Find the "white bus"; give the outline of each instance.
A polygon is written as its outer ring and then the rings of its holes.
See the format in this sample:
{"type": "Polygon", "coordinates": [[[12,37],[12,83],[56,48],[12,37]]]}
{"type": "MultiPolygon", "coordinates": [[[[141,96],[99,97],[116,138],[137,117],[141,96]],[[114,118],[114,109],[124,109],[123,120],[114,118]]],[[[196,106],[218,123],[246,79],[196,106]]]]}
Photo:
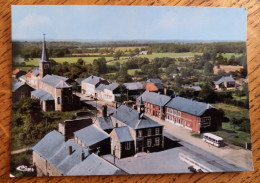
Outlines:
{"type": "Polygon", "coordinates": [[[203,141],[208,143],[210,144],[218,147],[223,146],[224,142],[223,144],[223,138],[220,137],[216,135],[209,133],[204,133],[203,136],[203,141]]]}

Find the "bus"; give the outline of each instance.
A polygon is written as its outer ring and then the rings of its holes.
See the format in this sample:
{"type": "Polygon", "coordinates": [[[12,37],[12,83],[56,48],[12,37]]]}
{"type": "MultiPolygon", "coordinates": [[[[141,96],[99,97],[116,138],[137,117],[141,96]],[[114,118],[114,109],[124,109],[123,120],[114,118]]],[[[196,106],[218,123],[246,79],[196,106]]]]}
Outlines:
{"type": "Polygon", "coordinates": [[[203,136],[203,141],[208,143],[217,147],[220,147],[224,145],[223,138],[220,137],[216,135],[209,133],[204,133],[203,136]]]}

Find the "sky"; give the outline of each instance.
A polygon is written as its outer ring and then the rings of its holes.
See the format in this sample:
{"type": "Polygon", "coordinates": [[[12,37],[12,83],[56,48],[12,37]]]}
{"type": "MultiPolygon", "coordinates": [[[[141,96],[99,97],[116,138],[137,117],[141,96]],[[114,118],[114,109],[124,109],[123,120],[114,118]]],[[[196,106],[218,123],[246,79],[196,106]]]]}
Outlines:
{"type": "Polygon", "coordinates": [[[247,12],[245,8],[223,8],[201,7],[186,7],[146,6],[92,6],[38,5],[12,5],[12,40],[42,40],[44,32],[46,35],[46,40],[69,41],[107,41],[130,40],[181,40],[194,41],[198,40],[207,41],[246,41],[246,30],[247,12]]]}

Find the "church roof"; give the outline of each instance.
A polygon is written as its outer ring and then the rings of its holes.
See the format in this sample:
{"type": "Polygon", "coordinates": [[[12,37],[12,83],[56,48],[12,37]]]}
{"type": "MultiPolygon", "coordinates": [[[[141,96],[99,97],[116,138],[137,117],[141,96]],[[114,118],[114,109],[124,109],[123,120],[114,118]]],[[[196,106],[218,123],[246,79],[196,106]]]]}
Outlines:
{"type": "Polygon", "coordinates": [[[38,80],[40,81],[56,88],[68,88],[72,86],[67,83],[65,82],[69,79],[68,78],[60,76],[54,75],[45,75],[42,79],[38,80]]]}
{"type": "Polygon", "coordinates": [[[45,37],[42,45],[42,54],[40,60],[39,58],[39,62],[49,62],[48,59],[46,46],[45,39],[45,37]]]}
{"type": "Polygon", "coordinates": [[[30,93],[35,96],[41,100],[43,101],[47,101],[54,100],[51,94],[43,90],[39,89],[35,90],[30,93]]]}
{"type": "Polygon", "coordinates": [[[38,76],[39,74],[39,70],[38,69],[34,69],[31,74],[31,75],[38,76]]]}

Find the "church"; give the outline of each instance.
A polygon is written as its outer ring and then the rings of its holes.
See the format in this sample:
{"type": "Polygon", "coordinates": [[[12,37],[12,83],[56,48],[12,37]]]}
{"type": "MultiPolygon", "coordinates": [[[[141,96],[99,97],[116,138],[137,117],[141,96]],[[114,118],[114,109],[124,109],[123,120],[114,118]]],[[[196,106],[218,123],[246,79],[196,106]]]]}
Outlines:
{"type": "Polygon", "coordinates": [[[31,98],[39,99],[43,111],[68,111],[80,108],[80,98],[73,94],[73,86],[68,83],[69,79],[65,77],[51,74],[52,65],[48,58],[45,37],[44,38],[42,48],[42,52],[41,57],[38,62],[38,66],[32,73],[33,76],[29,82],[34,84],[33,87],[37,90],[31,91],[31,98]]]}

